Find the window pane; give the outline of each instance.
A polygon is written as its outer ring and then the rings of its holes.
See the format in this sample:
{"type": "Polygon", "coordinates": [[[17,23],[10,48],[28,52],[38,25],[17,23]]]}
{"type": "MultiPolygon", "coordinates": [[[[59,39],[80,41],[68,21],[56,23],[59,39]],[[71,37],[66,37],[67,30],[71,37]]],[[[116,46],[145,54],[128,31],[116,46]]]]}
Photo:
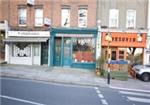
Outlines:
{"type": "Polygon", "coordinates": [[[64,27],[70,27],[70,9],[67,8],[63,8],[61,11],[61,26],[64,27]]]}
{"type": "Polygon", "coordinates": [[[109,27],[118,27],[118,23],[119,11],[116,9],[110,9],[109,16],[109,27]]]}
{"type": "Polygon", "coordinates": [[[87,27],[87,9],[83,8],[81,9],[79,9],[78,12],[78,26],[81,27],[87,27]]]}
{"type": "Polygon", "coordinates": [[[43,18],[36,18],[35,21],[35,26],[42,26],[43,24],[43,18]]]}
{"type": "Polygon", "coordinates": [[[89,62],[94,62],[95,61],[94,54],[95,52],[94,47],[95,49],[94,39],[92,38],[74,38],[73,41],[73,61],[76,62],[86,62],[84,63],[89,62]]]}
{"type": "Polygon", "coordinates": [[[17,43],[13,45],[13,49],[12,52],[13,50],[13,55],[11,56],[18,57],[30,57],[31,55],[31,46],[27,43],[17,43]]]}
{"type": "Polygon", "coordinates": [[[129,10],[128,9],[127,14],[126,27],[129,28],[135,28],[135,24],[136,16],[136,11],[134,10],[129,10]]]}
{"type": "Polygon", "coordinates": [[[116,60],[116,51],[112,51],[111,61],[112,60],[116,60]]]}
{"type": "Polygon", "coordinates": [[[19,20],[19,25],[26,25],[26,9],[25,8],[21,8],[20,10],[19,8],[19,14],[18,12],[19,18],[18,16],[19,20]]]}
{"type": "Polygon", "coordinates": [[[35,12],[35,26],[43,26],[43,9],[36,9],[35,12]]]}

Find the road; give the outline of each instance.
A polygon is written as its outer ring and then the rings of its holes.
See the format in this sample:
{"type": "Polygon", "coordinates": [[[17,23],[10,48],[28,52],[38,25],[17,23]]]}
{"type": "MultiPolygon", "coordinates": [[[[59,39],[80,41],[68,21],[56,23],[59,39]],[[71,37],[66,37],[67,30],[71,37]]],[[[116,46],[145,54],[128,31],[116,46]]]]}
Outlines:
{"type": "Polygon", "coordinates": [[[1,98],[1,103],[0,105],[149,105],[150,103],[150,92],[142,91],[122,90],[118,89],[114,89],[107,87],[100,87],[84,86],[72,85],[60,84],[43,82],[39,81],[35,81],[23,79],[5,78],[1,78],[1,92],[0,96],[1,98]]]}

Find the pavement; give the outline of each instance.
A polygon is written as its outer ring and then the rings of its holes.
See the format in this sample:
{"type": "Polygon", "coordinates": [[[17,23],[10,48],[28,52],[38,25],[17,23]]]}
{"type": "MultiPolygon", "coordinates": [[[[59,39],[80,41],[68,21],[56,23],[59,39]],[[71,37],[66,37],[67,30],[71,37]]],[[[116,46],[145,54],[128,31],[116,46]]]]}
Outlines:
{"type": "Polygon", "coordinates": [[[96,75],[94,71],[87,70],[85,69],[81,69],[62,67],[50,67],[52,68],[45,66],[31,66],[21,65],[5,64],[1,64],[0,67],[0,76],[3,77],[7,77],[22,78],[34,80],[42,81],[59,83],[72,84],[82,85],[91,86],[109,87],[119,89],[124,89],[142,91],[149,91],[150,93],[150,82],[144,82],[138,79],[127,78],[129,79],[125,81],[124,81],[112,79],[110,80],[110,84],[107,84],[107,78],[105,78],[97,76],[96,75]]]}

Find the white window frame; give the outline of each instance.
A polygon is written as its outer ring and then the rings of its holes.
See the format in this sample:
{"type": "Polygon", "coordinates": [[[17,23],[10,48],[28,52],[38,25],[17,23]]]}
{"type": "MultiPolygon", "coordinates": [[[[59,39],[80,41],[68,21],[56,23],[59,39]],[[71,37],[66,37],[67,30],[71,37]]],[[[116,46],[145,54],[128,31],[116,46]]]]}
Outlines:
{"type": "Polygon", "coordinates": [[[88,21],[88,9],[86,8],[79,8],[78,11],[78,27],[82,27],[80,28],[84,27],[83,28],[87,27],[88,21]],[[83,13],[84,13],[85,16],[81,17],[80,14],[83,13]]]}
{"type": "Polygon", "coordinates": [[[117,9],[110,9],[109,12],[109,27],[112,28],[117,28],[118,27],[119,19],[119,10],[117,9]]]}
{"type": "Polygon", "coordinates": [[[27,9],[25,8],[18,8],[18,25],[21,26],[26,26],[27,24],[27,9]],[[20,24],[20,20],[22,20],[19,18],[25,18],[25,24],[20,24]],[[24,14],[23,15],[23,13],[24,13],[24,14]]]}
{"type": "Polygon", "coordinates": [[[38,26],[43,26],[43,9],[41,8],[36,8],[35,11],[35,26],[40,27],[38,26]],[[37,10],[38,12],[40,10],[41,13],[38,13],[41,15],[38,16],[37,10]],[[40,23],[36,23],[39,22],[36,20],[38,20],[41,19],[41,22],[40,23]]]}
{"type": "Polygon", "coordinates": [[[126,28],[135,28],[136,24],[136,10],[127,10],[126,17],[126,28]],[[129,21],[133,21],[134,22],[130,24],[129,21]],[[130,16],[131,15],[133,16],[130,16]]]}
{"type": "Polygon", "coordinates": [[[64,27],[70,27],[70,8],[62,8],[61,11],[61,26],[64,27]]]}

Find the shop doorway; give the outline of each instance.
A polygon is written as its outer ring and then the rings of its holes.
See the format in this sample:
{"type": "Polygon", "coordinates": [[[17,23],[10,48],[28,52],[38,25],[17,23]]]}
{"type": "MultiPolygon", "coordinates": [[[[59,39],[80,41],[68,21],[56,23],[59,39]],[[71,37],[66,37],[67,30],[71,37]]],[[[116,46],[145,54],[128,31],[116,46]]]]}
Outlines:
{"type": "Polygon", "coordinates": [[[48,42],[44,42],[42,43],[41,44],[41,64],[43,65],[47,65],[48,63],[48,42]]]}
{"type": "Polygon", "coordinates": [[[40,65],[40,45],[38,44],[33,44],[33,65],[40,65]]]}
{"type": "Polygon", "coordinates": [[[71,47],[71,38],[68,38],[66,37],[62,39],[62,37],[56,37],[55,40],[55,49],[54,56],[55,54],[54,59],[54,65],[57,66],[70,66],[71,64],[71,50],[72,52],[71,47]]]}
{"type": "Polygon", "coordinates": [[[5,38],[5,32],[4,31],[0,31],[0,62],[4,62],[5,60],[5,45],[3,41],[5,38]]]}
{"type": "Polygon", "coordinates": [[[61,46],[62,38],[61,37],[57,37],[56,39],[55,37],[55,46],[54,59],[54,65],[56,66],[60,66],[61,64],[61,46]]]}
{"type": "Polygon", "coordinates": [[[63,60],[63,66],[70,66],[71,64],[71,38],[64,38],[64,47],[63,60]]]}

